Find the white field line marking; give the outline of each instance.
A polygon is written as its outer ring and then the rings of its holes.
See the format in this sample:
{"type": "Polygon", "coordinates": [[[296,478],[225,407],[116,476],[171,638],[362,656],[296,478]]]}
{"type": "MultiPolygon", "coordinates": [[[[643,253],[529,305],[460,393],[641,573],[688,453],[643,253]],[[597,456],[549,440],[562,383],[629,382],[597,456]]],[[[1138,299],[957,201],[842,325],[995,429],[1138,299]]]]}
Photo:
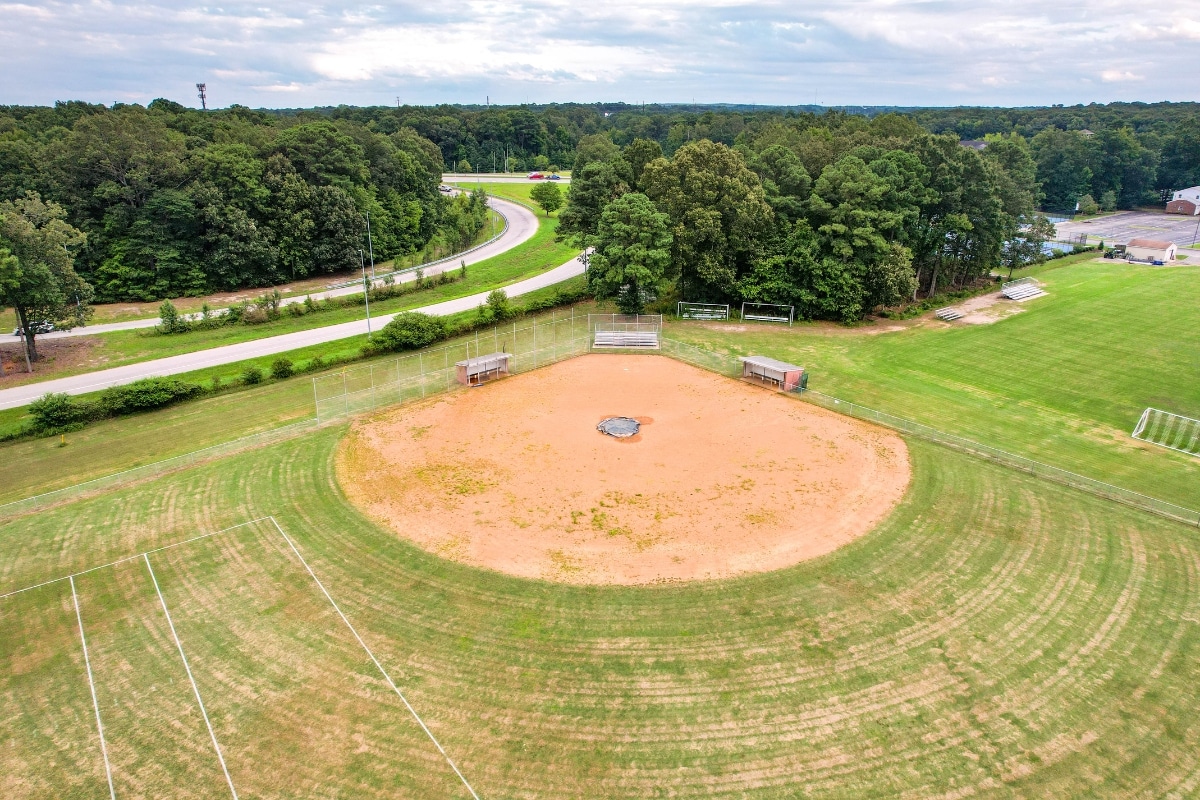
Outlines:
{"type": "Polygon", "coordinates": [[[216,531],[190,538],[186,540],[146,551],[68,575],[56,578],[0,595],[0,600],[17,594],[46,586],[64,580],[68,580],[102,569],[137,559],[149,554],[153,554],[184,545],[269,519],[267,517],[261,517],[216,531]]]}
{"type": "Polygon", "coordinates": [[[425,733],[439,751],[474,799],[479,800],[479,797],[434,735],[429,729],[370,649],[308,564],[295,545],[279,525],[272,515],[269,519],[276,528],[329,601],[336,612],[348,628],[390,686],[425,733]]]}
{"type": "Polygon", "coordinates": [[[99,707],[95,688],[81,615],[80,608],[73,577],[69,578],[74,606],[78,624],[91,696],[94,708],[100,743],[104,761],[107,781],[111,799],[115,800],[115,793],[99,707]]]}
{"type": "Polygon", "coordinates": [[[158,584],[147,554],[142,554],[151,577],[156,591],[184,666],[212,741],[215,750],[234,800],[238,800],[238,796],[228,770],[216,737],[183,649],[175,628],[163,595],[158,584]]]}

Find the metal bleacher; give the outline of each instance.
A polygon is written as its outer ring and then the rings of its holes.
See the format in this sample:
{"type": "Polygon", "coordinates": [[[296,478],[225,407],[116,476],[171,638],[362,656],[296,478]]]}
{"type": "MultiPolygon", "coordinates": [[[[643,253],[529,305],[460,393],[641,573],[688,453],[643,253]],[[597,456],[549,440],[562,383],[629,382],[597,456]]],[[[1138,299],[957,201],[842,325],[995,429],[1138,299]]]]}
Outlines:
{"type": "Polygon", "coordinates": [[[593,347],[640,348],[659,348],[658,331],[612,330],[596,330],[594,334],[593,347]]]}
{"type": "Polygon", "coordinates": [[[1027,277],[1019,279],[1015,281],[1004,283],[1002,286],[1001,293],[1010,300],[1021,301],[1045,295],[1047,293],[1042,290],[1035,280],[1027,277]]]}
{"type": "Polygon", "coordinates": [[[951,307],[945,307],[934,312],[936,317],[945,321],[952,321],[963,318],[964,314],[961,310],[951,307]]]}

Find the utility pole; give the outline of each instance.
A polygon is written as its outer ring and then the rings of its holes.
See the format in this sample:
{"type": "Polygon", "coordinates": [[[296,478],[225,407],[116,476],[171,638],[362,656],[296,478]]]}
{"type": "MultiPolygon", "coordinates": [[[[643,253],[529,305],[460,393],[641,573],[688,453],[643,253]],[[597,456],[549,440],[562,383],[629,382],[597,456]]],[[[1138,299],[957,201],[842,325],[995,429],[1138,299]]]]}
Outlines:
{"type": "Polygon", "coordinates": [[[366,219],[370,255],[371,271],[371,277],[373,281],[375,278],[375,268],[373,258],[373,248],[369,217],[369,212],[365,213],[366,219]]]}
{"type": "Polygon", "coordinates": [[[198,96],[202,104],[202,110],[206,110],[206,83],[197,83],[196,87],[198,91],[198,96]]]}
{"type": "Polygon", "coordinates": [[[369,294],[368,289],[369,285],[369,281],[367,280],[365,262],[363,259],[363,251],[360,247],[358,251],[360,255],[360,264],[362,267],[363,278],[364,298],[366,306],[367,335],[370,340],[372,335],[369,311],[369,294]]]}

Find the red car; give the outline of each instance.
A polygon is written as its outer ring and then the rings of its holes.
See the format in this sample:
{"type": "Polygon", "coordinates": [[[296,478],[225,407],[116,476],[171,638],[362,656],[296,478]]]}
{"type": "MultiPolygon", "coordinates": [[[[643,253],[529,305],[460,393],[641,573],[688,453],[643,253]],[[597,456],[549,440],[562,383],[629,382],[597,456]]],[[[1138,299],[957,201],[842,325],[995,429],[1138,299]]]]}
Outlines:
{"type": "Polygon", "coordinates": [[[527,177],[530,180],[541,180],[545,178],[544,174],[535,171],[530,173],[527,177]]]}

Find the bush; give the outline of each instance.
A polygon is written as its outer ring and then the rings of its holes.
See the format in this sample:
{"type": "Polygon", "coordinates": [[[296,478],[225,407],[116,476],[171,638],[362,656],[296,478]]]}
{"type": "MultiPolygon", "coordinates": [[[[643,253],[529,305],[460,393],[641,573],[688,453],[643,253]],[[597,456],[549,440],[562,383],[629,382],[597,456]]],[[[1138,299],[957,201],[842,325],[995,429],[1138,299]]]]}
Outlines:
{"type": "Polygon", "coordinates": [[[241,377],[242,382],[247,385],[256,385],[262,382],[264,375],[262,370],[256,366],[250,366],[244,370],[241,377]]]}
{"type": "Polygon", "coordinates": [[[180,316],[174,305],[168,300],[164,300],[160,307],[160,322],[158,329],[161,333],[170,334],[187,332],[191,327],[187,320],[180,316]]]}
{"type": "Polygon", "coordinates": [[[502,289],[496,289],[488,294],[486,301],[488,311],[492,320],[496,322],[501,322],[515,315],[509,304],[509,300],[506,292],[502,289]]]}
{"type": "Polygon", "coordinates": [[[203,393],[204,389],[200,385],[173,378],[149,378],[105,390],[101,395],[98,402],[101,412],[106,416],[117,416],[160,408],[182,400],[190,399],[203,393]]]}
{"type": "Polygon", "coordinates": [[[70,396],[64,393],[48,393],[38,400],[31,403],[28,408],[30,416],[32,417],[31,428],[38,433],[48,433],[64,429],[82,421],[84,412],[70,396]]]}
{"type": "Polygon", "coordinates": [[[274,379],[285,379],[290,377],[296,372],[292,361],[286,358],[280,358],[273,362],[271,368],[271,374],[274,379]]]}
{"type": "Polygon", "coordinates": [[[381,351],[402,351],[422,348],[446,338],[447,332],[445,322],[441,318],[417,312],[406,312],[397,315],[382,329],[373,342],[373,349],[381,351]]]}
{"type": "Polygon", "coordinates": [[[241,321],[245,324],[252,325],[265,323],[269,321],[268,313],[264,309],[257,307],[245,308],[241,315],[241,321]]]}

